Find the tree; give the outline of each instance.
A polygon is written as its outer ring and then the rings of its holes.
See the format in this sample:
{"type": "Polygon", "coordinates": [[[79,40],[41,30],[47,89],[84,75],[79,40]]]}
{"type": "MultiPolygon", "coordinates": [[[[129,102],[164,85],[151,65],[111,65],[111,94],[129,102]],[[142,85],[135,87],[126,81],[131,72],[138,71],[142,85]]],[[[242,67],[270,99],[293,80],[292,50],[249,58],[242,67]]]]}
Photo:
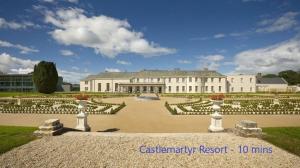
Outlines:
{"type": "Polygon", "coordinates": [[[38,92],[43,93],[49,94],[55,92],[58,80],[58,75],[55,64],[52,62],[41,61],[36,65],[34,67],[33,77],[33,81],[38,92]]]}
{"type": "Polygon", "coordinates": [[[275,74],[267,74],[265,75],[261,76],[263,77],[270,78],[279,77],[275,74]]]}
{"type": "Polygon", "coordinates": [[[289,83],[287,84],[294,85],[296,84],[299,83],[299,74],[296,72],[292,70],[285,70],[287,71],[283,71],[279,72],[278,76],[283,78],[289,83]]]}

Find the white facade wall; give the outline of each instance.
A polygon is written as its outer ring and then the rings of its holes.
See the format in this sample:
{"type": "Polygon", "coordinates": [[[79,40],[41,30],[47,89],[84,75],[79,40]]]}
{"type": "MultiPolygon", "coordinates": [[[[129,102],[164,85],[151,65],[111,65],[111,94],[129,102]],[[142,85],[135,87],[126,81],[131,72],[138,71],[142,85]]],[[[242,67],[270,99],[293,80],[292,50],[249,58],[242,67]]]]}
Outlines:
{"type": "Polygon", "coordinates": [[[148,77],[150,78],[144,78],[122,79],[93,79],[85,81],[80,81],[80,91],[97,92],[118,92],[121,90],[115,90],[116,84],[123,83],[149,83],[150,86],[152,82],[153,83],[164,83],[165,85],[163,92],[168,93],[226,93],[226,77],[211,77],[207,78],[195,77],[168,77],[154,78],[148,77]],[[109,89],[106,88],[109,83],[109,89]],[[202,87],[203,82],[204,82],[204,86],[202,87]],[[101,89],[100,87],[101,84],[101,89]]]}
{"type": "Polygon", "coordinates": [[[284,92],[288,91],[288,84],[257,84],[257,91],[260,92],[284,92]]]}
{"type": "Polygon", "coordinates": [[[237,92],[256,92],[256,76],[254,75],[231,75],[227,76],[227,91],[232,93],[237,92]]]}
{"type": "Polygon", "coordinates": [[[97,92],[119,92],[119,90],[116,90],[116,85],[118,85],[120,83],[129,83],[130,81],[130,79],[91,79],[93,80],[84,81],[80,81],[80,91],[97,92]]]}

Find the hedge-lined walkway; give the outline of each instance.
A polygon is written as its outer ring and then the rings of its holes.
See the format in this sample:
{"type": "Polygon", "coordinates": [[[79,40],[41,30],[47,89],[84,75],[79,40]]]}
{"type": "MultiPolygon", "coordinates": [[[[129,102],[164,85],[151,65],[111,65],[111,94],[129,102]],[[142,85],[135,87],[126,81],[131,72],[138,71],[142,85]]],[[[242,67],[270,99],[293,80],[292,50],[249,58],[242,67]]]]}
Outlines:
{"type": "MultiPolygon", "coordinates": [[[[176,103],[185,102],[186,98],[161,97],[161,100],[152,100],[146,101],[138,100],[134,97],[124,97],[122,98],[111,98],[103,99],[104,102],[111,103],[122,103],[123,101],[127,104],[122,110],[115,115],[89,115],[88,122],[92,129],[92,131],[107,131],[130,132],[143,132],[147,133],[152,132],[207,132],[207,129],[210,123],[210,115],[171,115],[169,111],[165,107],[165,102],[176,103]]],[[[257,121],[260,127],[300,126],[300,115],[225,115],[224,117],[223,124],[225,128],[233,128],[238,121],[245,119],[257,121]]],[[[46,119],[53,118],[59,118],[66,128],[67,127],[74,128],[76,124],[76,119],[75,115],[67,114],[0,114],[0,123],[3,125],[13,125],[36,126],[41,125],[46,119]]]]}

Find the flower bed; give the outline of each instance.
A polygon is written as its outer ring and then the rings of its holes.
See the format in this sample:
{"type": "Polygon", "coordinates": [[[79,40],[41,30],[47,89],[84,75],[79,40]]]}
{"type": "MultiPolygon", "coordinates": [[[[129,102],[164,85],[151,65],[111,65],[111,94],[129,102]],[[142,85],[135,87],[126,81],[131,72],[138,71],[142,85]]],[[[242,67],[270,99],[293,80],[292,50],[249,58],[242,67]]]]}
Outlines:
{"type": "MultiPolygon", "coordinates": [[[[15,113],[30,114],[34,113],[37,114],[76,114],[79,112],[77,107],[78,105],[74,98],[55,98],[57,99],[49,98],[22,98],[20,101],[21,104],[19,106],[17,99],[11,99],[7,100],[3,99],[0,99],[0,113],[10,113],[17,114],[15,113]]],[[[91,114],[114,114],[116,113],[124,107],[125,107],[125,103],[120,104],[108,103],[89,101],[85,109],[86,113],[91,114]]]]}
{"type": "MultiPolygon", "coordinates": [[[[269,98],[265,99],[264,98],[258,99],[228,99],[226,98],[221,106],[221,110],[220,113],[224,115],[300,115],[300,98],[283,98],[274,100],[269,98]]],[[[207,115],[213,112],[212,106],[214,99],[209,101],[199,101],[187,103],[183,103],[173,104],[171,105],[176,107],[182,111],[181,113],[177,113],[175,114],[188,115],[207,115]]],[[[173,115],[173,110],[166,105],[166,107],[173,115]]]]}

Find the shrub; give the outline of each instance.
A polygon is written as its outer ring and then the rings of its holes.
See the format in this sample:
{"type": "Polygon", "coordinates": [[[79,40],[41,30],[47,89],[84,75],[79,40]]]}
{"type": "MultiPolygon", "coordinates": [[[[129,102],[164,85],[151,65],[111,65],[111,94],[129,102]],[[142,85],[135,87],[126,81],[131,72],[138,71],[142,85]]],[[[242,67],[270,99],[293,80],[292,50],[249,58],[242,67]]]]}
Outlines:
{"type": "Polygon", "coordinates": [[[41,61],[36,65],[34,66],[33,79],[35,86],[38,92],[48,94],[55,92],[56,90],[58,79],[58,75],[55,64],[52,62],[41,61]]]}

